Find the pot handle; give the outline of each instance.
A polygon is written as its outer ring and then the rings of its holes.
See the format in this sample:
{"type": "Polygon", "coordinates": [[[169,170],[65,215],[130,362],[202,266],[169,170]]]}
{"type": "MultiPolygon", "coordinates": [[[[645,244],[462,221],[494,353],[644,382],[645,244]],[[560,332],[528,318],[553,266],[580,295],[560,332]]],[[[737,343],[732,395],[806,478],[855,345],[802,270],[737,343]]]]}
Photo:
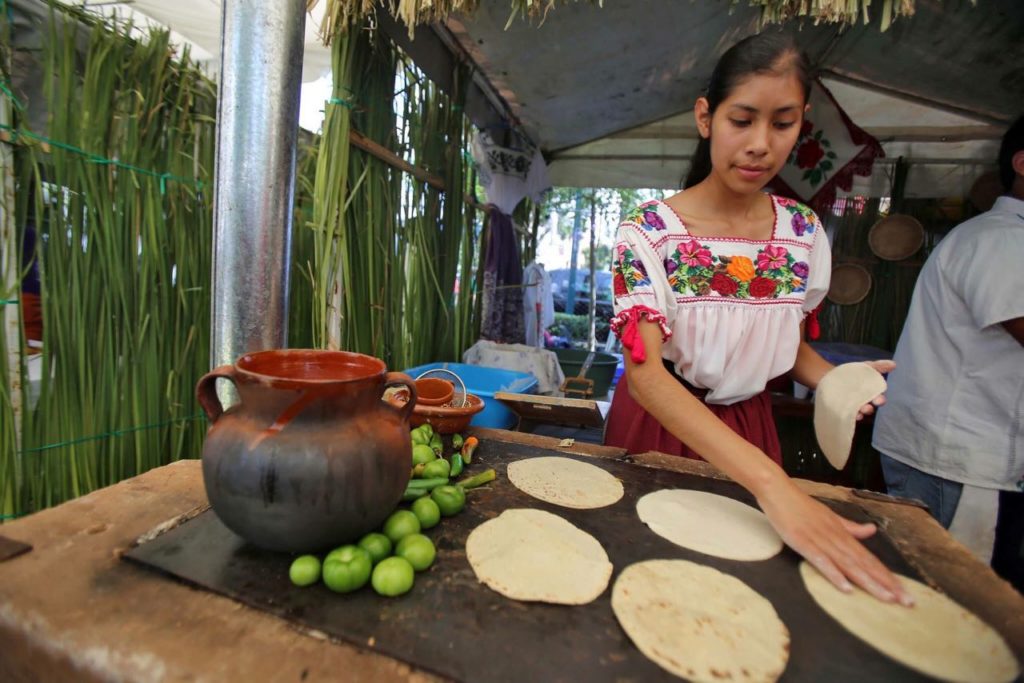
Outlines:
{"type": "Polygon", "coordinates": [[[397,408],[403,421],[408,421],[417,401],[417,393],[415,383],[411,377],[403,373],[397,372],[388,372],[385,377],[385,389],[392,387],[403,387],[407,389],[409,393],[409,399],[401,408],[397,408]]]}
{"type": "Polygon", "coordinates": [[[195,393],[197,399],[212,424],[216,422],[224,411],[216,392],[215,383],[218,378],[227,379],[235,383],[235,367],[229,364],[218,367],[201,377],[196,386],[195,393]]]}

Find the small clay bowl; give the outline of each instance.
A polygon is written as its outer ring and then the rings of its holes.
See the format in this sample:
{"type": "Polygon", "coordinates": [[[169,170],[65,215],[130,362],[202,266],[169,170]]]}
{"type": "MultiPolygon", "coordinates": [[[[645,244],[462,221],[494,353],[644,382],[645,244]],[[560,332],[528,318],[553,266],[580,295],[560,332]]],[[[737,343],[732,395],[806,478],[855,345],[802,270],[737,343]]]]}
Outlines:
{"type": "Polygon", "coordinates": [[[465,406],[433,406],[423,405],[422,401],[418,401],[410,417],[410,426],[416,427],[428,422],[439,434],[450,434],[462,432],[467,428],[474,415],[482,411],[485,406],[482,399],[472,394],[466,394],[465,406]]]}
{"type": "Polygon", "coordinates": [[[454,384],[447,380],[427,377],[415,380],[417,395],[417,405],[422,406],[442,406],[452,400],[454,393],[454,384]]]}

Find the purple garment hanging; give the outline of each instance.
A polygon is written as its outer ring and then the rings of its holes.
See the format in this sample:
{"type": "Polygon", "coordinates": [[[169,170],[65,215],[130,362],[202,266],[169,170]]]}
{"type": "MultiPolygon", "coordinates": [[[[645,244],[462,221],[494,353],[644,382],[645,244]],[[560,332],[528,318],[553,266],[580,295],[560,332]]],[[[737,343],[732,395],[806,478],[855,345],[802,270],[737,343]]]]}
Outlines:
{"type": "Polygon", "coordinates": [[[492,205],[489,211],[490,238],[487,247],[484,271],[481,338],[503,343],[525,343],[525,335],[523,309],[522,268],[519,247],[514,232],[511,216],[505,214],[492,205]]]}

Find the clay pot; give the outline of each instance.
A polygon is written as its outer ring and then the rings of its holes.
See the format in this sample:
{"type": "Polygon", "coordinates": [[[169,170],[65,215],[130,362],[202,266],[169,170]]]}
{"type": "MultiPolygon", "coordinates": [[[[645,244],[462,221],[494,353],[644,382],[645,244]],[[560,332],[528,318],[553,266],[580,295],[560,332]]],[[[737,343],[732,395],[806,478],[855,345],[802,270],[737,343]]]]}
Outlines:
{"type": "Polygon", "coordinates": [[[440,406],[449,402],[452,398],[454,394],[454,384],[450,381],[437,378],[422,378],[415,381],[418,396],[417,405],[424,406],[440,406]]]}
{"type": "Polygon", "coordinates": [[[402,373],[388,373],[382,360],[360,354],[318,350],[276,350],[246,354],[233,365],[220,366],[200,379],[195,393],[211,422],[202,453],[203,479],[211,507],[224,524],[249,542],[273,551],[312,552],[351,542],[378,527],[399,503],[410,476],[411,448],[409,418],[417,398],[413,380],[402,373]],[[236,385],[241,402],[224,411],[215,391],[215,380],[225,377],[236,385]],[[385,389],[394,386],[409,392],[410,400],[400,407],[380,400],[385,389]]]}

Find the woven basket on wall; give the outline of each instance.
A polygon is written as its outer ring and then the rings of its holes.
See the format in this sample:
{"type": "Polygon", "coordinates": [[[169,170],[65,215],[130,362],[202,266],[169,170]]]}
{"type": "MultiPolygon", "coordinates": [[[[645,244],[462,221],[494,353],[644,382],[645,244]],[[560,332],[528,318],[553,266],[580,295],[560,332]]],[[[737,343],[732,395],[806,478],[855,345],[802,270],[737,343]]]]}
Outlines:
{"type": "Polygon", "coordinates": [[[923,245],[925,233],[922,224],[915,217],[904,214],[892,214],[881,219],[872,226],[868,233],[868,243],[872,253],[883,260],[894,261],[904,260],[915,254],[923,245]]]}
{"type": "Polygon", "coordinates": [[[832,270],[830,287],[826,297],[835,304],[846,305],[851,305],[859,303],[867,296],[872,284],[872,278],[868,270],[860,265],[852,263],[842,263],[834,266],[832,270]]]}

